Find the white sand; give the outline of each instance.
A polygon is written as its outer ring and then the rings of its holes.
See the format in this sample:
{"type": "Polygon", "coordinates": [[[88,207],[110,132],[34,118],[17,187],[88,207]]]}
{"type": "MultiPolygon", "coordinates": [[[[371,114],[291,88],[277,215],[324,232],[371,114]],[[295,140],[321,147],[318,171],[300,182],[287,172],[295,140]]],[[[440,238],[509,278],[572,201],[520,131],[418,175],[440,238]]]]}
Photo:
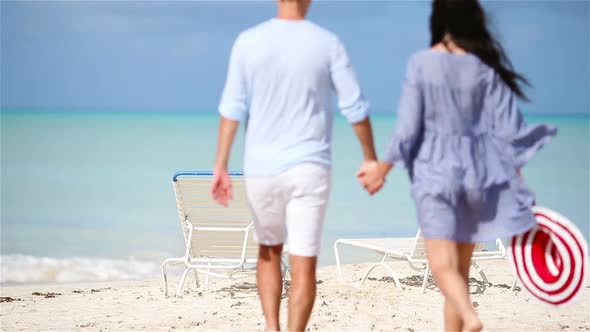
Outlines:
{"type": "MultiPolygon", "coordinates": [[[[2,331],[60,330],[141,330],[158,331],[196,330],[251,331],[262,330],[264,322],[253,280],[234,282],[214,280],[207,289],[197,289],[190,278],[183,298],[164,298],[161,279],[90,284],[3,286],[0,296],[17,298],[21,301],[0,303],[0,319],[2,331]],[[53,298],[31,295],[35,291],[62,293],[53,298]]],[[[321,267],[318,276],[318,295],[308,330],[337,331],[429,331],[442,329],[442,297],[439,291],[431,285],[424,295],[411,279],[406,279],[403,291],[397,290],[391,280],[381,280],[387,274],[382,270],[375,270],[374,277],[359,288],[337,281],[335,267],[321,267]]],[[[508,289],[512,279],[508,262],[495,262],[481,263],[493,286],[483,289],[476,280],[471,281],[472,298],[487,331],[549,331],[590,330],[590,289],[586,288],[578,302],[564,309],[556,309],[540,304],[522,291],[515,292],[508,289]]],[[[345,276],[350,280],[359,280],[368,264],[345,265],[345,276]]],[[[416,274],[404,264],[393,264],[401,279],[416,274]]],[[[286,303],[281,311],[283,326],[286,322],[286,303]]],[[[176,278],[171,278],[173,288],[176,278]]]]}

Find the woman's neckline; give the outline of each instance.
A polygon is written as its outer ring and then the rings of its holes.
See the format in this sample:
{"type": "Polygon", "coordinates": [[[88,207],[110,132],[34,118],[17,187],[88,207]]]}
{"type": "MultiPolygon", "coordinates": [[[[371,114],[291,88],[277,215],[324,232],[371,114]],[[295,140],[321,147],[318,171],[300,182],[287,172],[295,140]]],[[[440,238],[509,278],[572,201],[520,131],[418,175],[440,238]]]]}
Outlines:
{"type": "MultiPolygon", "coordinates": [[[[436,52],[450,54],[450,55],[463,56],[469,54],[467,51],[459,47],[456,48],[461,51],[455,52],[451,51],[447,45],[443,42],[441,42],[431,47],[430,50],[436,52]]],[[[456,44],[451,44],[454,45],[456,44]]]]}
{"type": "Polygon", "coordinates": [[[444,54],[459,57],[468,57],[473,54],[468,52],[458,53],[448,51],[440,49],[432,48],[432,47],[426,50],[432,53],[444,54]]]}

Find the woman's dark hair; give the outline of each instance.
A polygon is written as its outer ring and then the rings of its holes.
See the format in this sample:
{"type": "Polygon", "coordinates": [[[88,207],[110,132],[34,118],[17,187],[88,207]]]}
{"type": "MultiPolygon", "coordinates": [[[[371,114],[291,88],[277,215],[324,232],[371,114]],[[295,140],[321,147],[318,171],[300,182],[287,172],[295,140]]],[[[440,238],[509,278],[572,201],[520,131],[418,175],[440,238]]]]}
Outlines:
{"type": "Polygon", "coordinates": [[[522,84],[530,85],[527,79],[513,70],[513,66],[500,43],[496,41],[488,30],[485,13],[477,0],[434,0],[432,6],[432,12],[430,20],[431,40],[431,47],[441,42],[446,45],[446,35],[460,47],[473,54],[497,72],[500,77],[518,97],[528,100],[522,89],[522,84]]]}

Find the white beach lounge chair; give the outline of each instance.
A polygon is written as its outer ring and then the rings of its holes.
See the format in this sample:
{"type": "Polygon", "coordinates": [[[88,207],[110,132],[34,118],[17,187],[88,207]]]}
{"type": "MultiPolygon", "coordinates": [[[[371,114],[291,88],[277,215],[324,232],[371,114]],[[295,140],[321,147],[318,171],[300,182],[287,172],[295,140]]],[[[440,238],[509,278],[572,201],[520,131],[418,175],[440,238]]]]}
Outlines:
{"type": "MultiPolygon", "coordinates": [[[[386,269],[391,275],[397,288],[402,289],[400,282],[393,269],[385,262],[389,260],[407,261],[412,269],[419,271],[423,274],[422,292],[424,292],[428,284],[428,280],[430,275],[430,267],[427,261],[424,240],[419,229],[415,237],[407,238],[375,238],[341,239],[335,241],[334,246],[335,255],[339,280],[343,280],[340,255],[339,250],[339,245],[347,245],[366,249],[382,255],[382,260],[370,266],[361,281],[361,285],[365,281],[373,270],[380,266],[386,269]]],[[[472,257],[472,265],[479,273],[486,285],[488,280],[484,272],[477,263],[477,261],[485,260],[506,259],[506,250],[501,240],[497,239],[495,243],[495,250],[489,251],[484,249],[484,244],[477,244],[472,257]]]]}
{"type": "Polygon", "coordinates": [[[211,198],[210,191],[212,172],[206,171],[176,172],[173,178],[173,186],[176,198],[178,213],[185,240],[185,253],[183,257],[166,259],[162,265],[162,272],[164,281],[165,295],[168,296],[168,290],[166,269],[167,265],[184,264],[185,268],[177,288],[176,295],[180,296],[188,273],[193,270],[197,286],[199,286],[198,273],[206,275],[205,285],[208,284],[210,276],[228,279],[236,279],[250,276],[255,273],[258,251],[258,245],[253,237],[253,220],[247,204],[244,187],[244,180],[241,172],[230,172],[233,184],[233,199],[228,207],[221,206],[211,198]]]}

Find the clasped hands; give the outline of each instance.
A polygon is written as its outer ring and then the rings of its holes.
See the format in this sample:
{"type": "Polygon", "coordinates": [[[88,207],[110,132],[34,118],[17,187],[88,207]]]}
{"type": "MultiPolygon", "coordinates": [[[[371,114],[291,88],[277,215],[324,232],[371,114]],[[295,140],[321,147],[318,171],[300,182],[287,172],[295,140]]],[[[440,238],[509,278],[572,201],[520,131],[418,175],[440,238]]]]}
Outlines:
{"type": "Polygon", "coordinates": [[[375,161],[364,161],[361,166],[357,172],[356,176],[358,181],[369,194],[372,195],[378,192],[384,186],[385,182],[385,178],[387,174],[392,167],[392,165],[383,162],[375,161]]]}

